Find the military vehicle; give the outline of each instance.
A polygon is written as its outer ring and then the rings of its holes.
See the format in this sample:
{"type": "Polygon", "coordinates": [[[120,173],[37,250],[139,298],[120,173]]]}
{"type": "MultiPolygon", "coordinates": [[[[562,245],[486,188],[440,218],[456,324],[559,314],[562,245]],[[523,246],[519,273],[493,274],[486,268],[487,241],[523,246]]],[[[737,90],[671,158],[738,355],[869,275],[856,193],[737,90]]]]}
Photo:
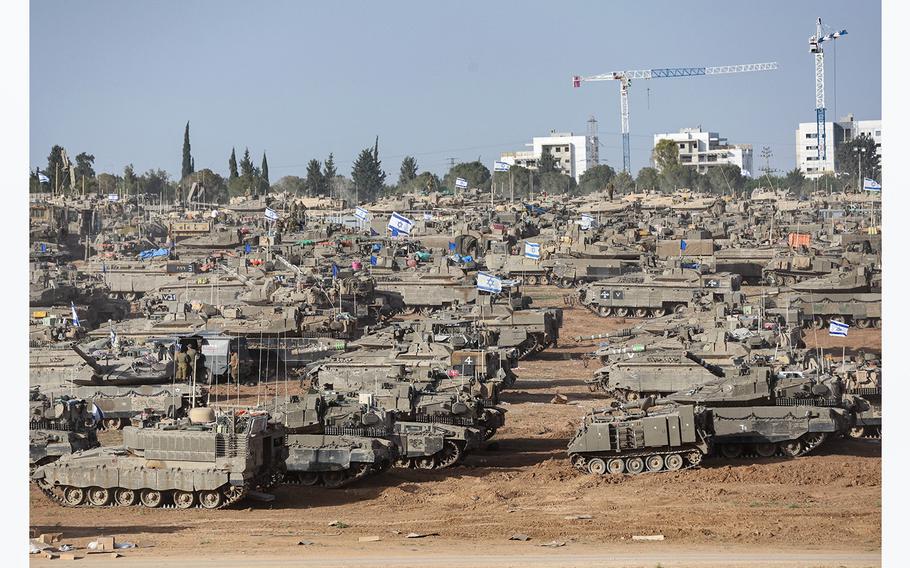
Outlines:
{"type": "Polygon", "coordinates": [[[775,455],[797,457],[814,450],[832,435],[845,434],[854,426],[855,412],[869,406],[862,399],[843,393],[843,385],[837,377],[822,380],[772,374],[769,368],[742,368],[730,373],[687,351],[686,357],[703,366],[717,379],[671,394],[665,398],[649,397],[608,410],[590,413],[568,445],[569,458],[575,467],[597,475],[627,473],[634,474],[698,466],[705,455],[714,452],[729,459],[747,456],[771,457],[775,455]]]}
{"type": "Polygon", "coordinates": [[[848,363],[837,366],[833,371],[844,379],[846,393],[861,397],[869,403],[869,408],[857,413],[856,425],[848,432],[852,438],[881,438],[882,414],[882,389],[880,361],[867,354],[866,359],[855,363],[848,363]]]}
{"type": "Polygon", "coordinates": [[[858,328],[881,328],[881,293],[820,293],[818,294],[796,294],[777,299],[773,302],[779,309],[790,312],[787,317],[799,322],[804,328],[823,329],[833,321],[845,322],[858,328]]]}
{"type": "Polygon", "coordinates": [[[827,275],[841,266],[842,262],[839,258],[827,257],[811,254],[795,254],[774,258],[767,263],[763,270],[763,279],[769,286],[791,286],[806,279],[827,275]]]}
{"type": "Polygon", "coordinates": [[[542,265],[549,269],[549,279],[561,288],[571,288],[583,283],[592,282],[625,274],[638,270],[641,265],[640,260],[628,260],[613,258],[583,258],[557,257],[543,261],[542,265]]]}
{"type": "Polygon", "coordinates": [[[67,392],[72,392],[88,401],[101,411],[102,423],[106,429],[116,430],[129,425],[134,417],[141,416],[143,420],[154,421],[166,418],[172,419],[186,417],[191,408],[205,405],[208,393],[203,387],[197,386],[194,395],[192,385],[185,383],[170,383],[172,384],[121,386],[79,386],[66,388],[67,392]]]}
{"type": "Polygon", "coordinates": [[[288,451],[286,482],[310,486],[321,485],[331,488],[341,487],[372,474],[387,470],[398,457],[396,446],[387,439],[392,433],[392,416],[382,410],[346,400],[343,396],[332,393],[309,393],[302,396],[292,396],[286,403],[280,404],[275,418],[286,427],[288,451]]]}
{"type": "Polygon", "coordinates": [[[283,426],[270,421],[267,413],[240,411],[216,415],[213,409],[200,409],[190,420],[164,421],[152,427],[128,427],[124,429],[122,446],[97,448],[73,453],[36,469],[30,477],[48,498],[65,507],[143,506],[153,508],[172,505],[177,508],[198,507],[216,509],[232,505],[247,496],[251,490],[270,488],[282,479],[288,453],[283,426]]]}
{"type": "Polygon", "coordinates": [[[694,269],[672,268],[658,275],[643,272],[592,282],[579,288],[578,297],[581,304],[602,317],[661,317],[670,312],[680,313],[687,308],[702,303],[708,304],[721,303],[731,306],[741,305],[742,297],[740,290],[741,278],[735,274],[702,274],[694,269]]]}
{"type": "Polygon", "coordinates": [[[394,273],[376,282],[376,292],[386,297],[386,303],[396,309],[411,313],[421,312],[427,315],[438,309],[471,303],[476,300],[478,293],[476,286],[465,279],[463,273],[420,273],[407,271],[394,273]]]}
{"type": "Polygon", "coordinates": [[[99,445],[96,434],[97,424],[93,415],[89,410],[89,403],[82,399],[63,396],[52,398],[33,388],[30,392],[29,449],[29,463],[31,468],[49,463],[63,456],[74,452],[93,448],[99,445]]]}

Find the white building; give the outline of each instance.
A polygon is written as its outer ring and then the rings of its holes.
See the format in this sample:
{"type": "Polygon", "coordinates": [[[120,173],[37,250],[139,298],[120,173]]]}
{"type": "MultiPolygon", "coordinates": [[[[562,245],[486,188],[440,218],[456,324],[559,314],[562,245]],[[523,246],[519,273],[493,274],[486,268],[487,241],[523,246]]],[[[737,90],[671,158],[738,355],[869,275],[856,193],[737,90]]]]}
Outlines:
{"type": "Polygon", "coordinates": [[[683,128],[677,133],[666,133],[654,135],[654,147],[660,140],[667,139],[671,140],[676,144],[679,151],[679,163],[696,169],[698,173],[703,174],[711,167],[725,164],[738,166],[744,176],[751,176],[753,169],[753,154],[752,145],[742,144],[733,145],[728,143],[726,138],[721,138],[718,133],[704,131],[700,128],[683,128]]]}
{"type": "Polygon", "coordinates": [[[567,175],[571,176],[578,182],[582,174],[589,168],[598,164],[597,141],[596,136],[575,135],[571,133],[559,133],[552,130],[549,136],[541,137],[534,137],[531,144],[526,144],[531,150],[501,153],[500,161],[513,165],[521,166],[536,171],[540,159],[544,151],[549,152],[556,160],[558,169],[567,175]]]}
{"type": "Polygon", "coordinates": [[[820,160],[818,155],[817,127],[815,122],[805,123],[800,123],[796,133],[796,151],[797,167],[809,178],[815,178],[827,173],[834,173],[839,169],[836,160],[836,151],[842,144],[850,142],[853,138],[862,134],[867,134],[875,141],[878,155],[881,156],[881,133],[882,127],[881,120],[872,120],[856,121],[851,113],[840,121],[825,122],[826,160],[820,160]]]}

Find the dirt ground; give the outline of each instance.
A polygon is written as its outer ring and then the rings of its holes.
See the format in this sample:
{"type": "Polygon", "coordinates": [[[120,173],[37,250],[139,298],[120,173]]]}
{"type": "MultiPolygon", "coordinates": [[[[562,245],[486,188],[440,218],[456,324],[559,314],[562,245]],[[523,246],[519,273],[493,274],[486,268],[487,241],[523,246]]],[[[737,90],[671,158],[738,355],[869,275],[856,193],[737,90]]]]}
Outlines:
{"type": "MultiPolygon", "coordinates": [[[[559,346],[520,364],[518,384],[503,396],[508,421],[485,451],[469,455],[462,466],[437,472],[394,469],[342,490],[280,486],[272,503],[248,501],[230,510],[66,509],[51,503],[32,486],[29,519],[34,532],[63,532],[66,541],[81,546],[101,534],[137,543],[140,548],[123,552],[127,559],[148,566],[247,566],[423,566],[456,564],[476,566],[880,566],[881,504],[881,446],[879,440],[831,441],[813,454],[795,460],[765,459],[736,462],[707,459],[702,468],[672,473],[597,478],[571,468],[564,450],[582,414],[607,403],[606,394],[588,392],[582,382],[595,368],[585,366],[580,356],[592,346],[574,342],[573,336],[608,331],[622,325],[614,319],[601,319],[582,308],[567,308],[559,346]],[[663,542],[633,542],[632,535],[664,535],[663,542]],[[551,404],[556,392],[567,396],[570,404],[551,404]],[[404,538],[410,532],[436,534],[416,539],[404,538]],[[509,537],[519,533],[531,539],[510,542],[509,537]],[[379,536],[379,542],[359,542],[365,536],[379,536]],[[329,527],[337,519],[346,527],[329,527]]],[[[848,348],[880,350],[880,330],[851,330],[848,348]]],[[[563,289],[538,288],[535,305],[562,305],[563,289]]],[[[297,385],[277,384],[277,391],[293,390],[297,385]]],[[[34,559],[33,565],[53,562],[34,559]]]]}

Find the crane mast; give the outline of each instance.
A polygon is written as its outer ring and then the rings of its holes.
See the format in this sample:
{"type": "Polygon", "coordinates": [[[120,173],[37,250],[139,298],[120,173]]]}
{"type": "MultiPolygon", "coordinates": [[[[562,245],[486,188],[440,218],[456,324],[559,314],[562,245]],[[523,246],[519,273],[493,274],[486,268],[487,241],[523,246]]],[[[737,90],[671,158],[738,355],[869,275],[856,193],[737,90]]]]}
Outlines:
{"type": "Polygon", "coordinates": [[[816,110],[816,122],[817,130],[816,134],[817,148],[817,160],[827,161],[827,151],[825,121],[826,123],[824,54],[822,43],[835,40],[847,34],[847,29],[823,35],[822,22],[818,17],[816,24],[816,34],[809,38],[810,53],[815,54],[815,88],[816,110]]]}
{"type": "Polygon", "coordinates": [[[623,156],[623,171],[630,173],[630,144],[629,140],[630,126],[630,119],[628,94],[632,79],[642,79],[671,78],[751,72],[776,70],[778,66],[777,62],[705,67],[662,68],[642,70],[630,70],[590,76],[573,76],[573,87],[580,87],[582,82],[620,80],[620,101],[623,156]]]}

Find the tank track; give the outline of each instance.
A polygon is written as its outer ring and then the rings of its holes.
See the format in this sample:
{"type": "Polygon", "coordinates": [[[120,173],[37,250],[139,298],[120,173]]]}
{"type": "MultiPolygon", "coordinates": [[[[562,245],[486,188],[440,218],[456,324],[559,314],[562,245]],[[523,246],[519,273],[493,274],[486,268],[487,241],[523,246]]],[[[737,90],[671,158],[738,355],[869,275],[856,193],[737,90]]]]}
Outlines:
{"type": "MultiPolygon", "coordinates": [[[[659,455],[664,457],[675,454],[683,458],[683,466],[676,470],[668,470],[665,462],[660,470],[650,470],[645,466],[641,472],[635,473],[630,473],[625,465],[621,474],[638,475],[656,473],[662,473],[670,471],[682,471],[699,467],[705,455],[696,446],[684,450],[650,451],[642,451],[610,456],[600,456],[596,455],[586,456],[579,454],[570,457],[573,466],[581,471],[591,474],[588,468],[589,459],[599,458],[607,462],[612,459],[621,459],[626,465],[629,459],[640,458],[646,463],[649,457],[659,455]]],[[[602,475],[612,475],[608,470],[602,475]]]]}
{"type": "Polygon", "coordinates": [[[849,431],[848,436],[853,439],[873,439],[882,440],[882,435],[881,426],[865,426],[861,428],[861,432],[854,433],[854,431],[849,431]]]}
{"type": "Polygon", "coordinates": [[[326,472],[288,472],[284,478],[282,484],[296,486],[317,486],[335,489],[347,486],[359,480],[387,469],[391,464],[383,466],[371,463],[354,462],[349,469],[326,472]],[[339,479],[325,478],[326,474],[343,473],[344,477],[339,479]]]}
{"type": "MultiPolygon", "coordinates": [[[[110,489],[111,495],[106,505],[99,506],[86,502],[85,497],[80,504],[68,504],[63,497],[64,486],[53,486],[39,479],[36,483],[40,490],[51,500],[64,507],[71,508],[115,508],[124,507],[115,502],[113,495],[119,488],[110,489]]],[[[226,485],[217,489],[223,496],[222,503],[218,506],[209,509],[213,510],[225,508],[238,502],[248,495],[251,485],[247,482],[235,491],[227,492],[223,490],[228,487],[239,487],[226,485]]],[[[153,508],[160,509],[180,509],[172,503],[164,504],[164,498],[170,494],[171,490],[161,491],[162,497],[162,505],[153,508]]],[[[194,506],[190,508],[201,509],[207,509],[200,504],[198,492],[194,491],[194,506]]],[[[146,507],[137,496],[134,504],[129,507],[146,507]]]]}
{"type": "Polygon", "coordinates": [[[828,438],[828,433],[809,433],[801,436],[795,440],[774,443],[774,454],[763,456],[755,451],[755,444],[751,443],[738,444],[738,443],[725,444],[719,443],[715,444],[712,456],[731,460],[747,458],[779,457],[790,458],[801,457],[810,453],[823,444],[828,438]],[[738,455],[728,455],[724,454],[722,448],[725,446],[741,446],[741,453],[738,455]],[[785,445],[792,442],[799,442],[800,446],[797,452],[789,452],[784,449],[785,445]]]}

